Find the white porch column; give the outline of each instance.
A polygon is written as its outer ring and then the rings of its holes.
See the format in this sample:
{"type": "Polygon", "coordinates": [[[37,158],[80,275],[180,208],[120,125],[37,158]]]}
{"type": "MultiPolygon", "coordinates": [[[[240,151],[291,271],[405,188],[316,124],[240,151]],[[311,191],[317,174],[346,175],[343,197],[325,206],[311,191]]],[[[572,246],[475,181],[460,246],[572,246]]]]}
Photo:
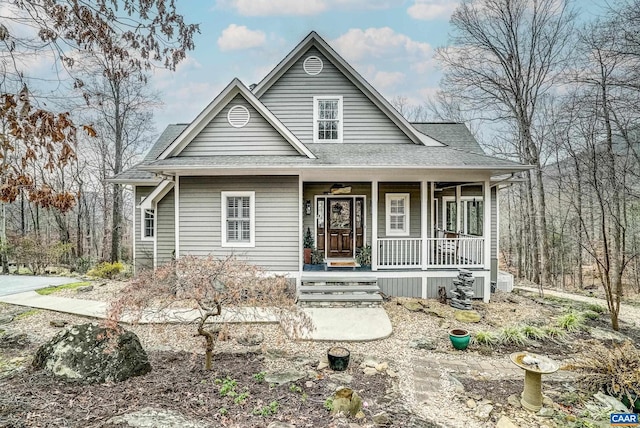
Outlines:
{"type": "Polygon", "coordinates": [[[455,190],[456,206],[456,226],[455,224],[456,230],[453,232],[458,232],[462,231],[461,224],[462,209],[463,209],[461,202],[461,190],[462,186],[456,186],[455,190]]]}
{"type": "Polygon", "coordinates": [[[371,211],[372,215],[371,236],[372,258],[372,264],[371,268],[373,272],[378,270],[378,184],[377,180],[372,180],[371,185],[371,211]]]}
{"type": "Polygon", "coordinates": [[[490,270],[491,266],[491,190],[490,181],[486,180],[483,187],[484,195],[484,223],[483,227],[484,245],[484,265],[485,269],[490,270]]]}
{"type": "Polygon", "coordinates": [[[179,259],[180,251],[180,196],[180,176],[176,175],[174,179],[175,183],[174,192],[174,200],[175,216],[174,214],[175,228],[175,254],[174,256],[176,260],[179,259]]]}
{"type": "Polygon", "coordinates": [[[427,239],[429,235],[428,231],[429,225],[429,219],[431,216],[427,214],[430,212],[429,205],[431,201],[428,196],[429,194],[427,190],[428,182],[422,179],[421,184],[421,253],[421,258],[422,270],[426,270],[428,261],[428,243],[427,239]]]}
{"type": "Polygon", "coordinates": [[[299,265],[298,286],[302,274],[304,263],[303,253],[302,246],[302,240],[304,235],[303,228],[303,209],[305,201],[304,202],[303,185],[303,178],[301,174],[299,174],[298,179],[299,179],[298,186],[299,197],[298,214],[299,218],[298,233],[298,252],[297,250],[299,265]]]}

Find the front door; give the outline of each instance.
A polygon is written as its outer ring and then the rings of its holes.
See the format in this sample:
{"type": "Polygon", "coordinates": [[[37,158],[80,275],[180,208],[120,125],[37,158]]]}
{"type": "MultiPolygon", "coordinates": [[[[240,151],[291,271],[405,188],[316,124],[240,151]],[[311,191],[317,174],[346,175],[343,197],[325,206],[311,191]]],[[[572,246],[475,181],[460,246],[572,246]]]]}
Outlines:
{"type": "Polygon", "coordinates": [[[328,245],[327,246],[327,257],[331,258],[344,257],[353,258],[353,198],[327,198],[327,210],[326,217],[328,225],[327,236],[328,245]]]}

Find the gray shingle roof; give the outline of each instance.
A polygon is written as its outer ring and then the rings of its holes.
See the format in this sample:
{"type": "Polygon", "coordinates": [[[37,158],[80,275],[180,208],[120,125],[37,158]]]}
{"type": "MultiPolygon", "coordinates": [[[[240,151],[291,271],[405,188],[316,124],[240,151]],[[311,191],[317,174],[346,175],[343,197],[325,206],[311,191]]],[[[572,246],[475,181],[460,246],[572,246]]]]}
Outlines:
{"type": "Polygon", "coordinates": [[[484,154],[484,152],[465,124],[461,123],[443,123],[419,122],[412,124],[417,130],[451,147],[474,153],[484,154]]]}

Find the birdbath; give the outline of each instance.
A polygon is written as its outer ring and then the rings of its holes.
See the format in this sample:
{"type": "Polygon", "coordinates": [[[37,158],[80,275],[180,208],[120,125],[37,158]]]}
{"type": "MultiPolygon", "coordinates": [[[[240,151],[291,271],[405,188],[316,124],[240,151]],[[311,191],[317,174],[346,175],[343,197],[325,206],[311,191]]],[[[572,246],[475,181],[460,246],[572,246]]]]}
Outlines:
{"type": "Polygon", "coordinates": [[[520,402],[525,409],[536,412],[541,409],[543,400],[541,384],[541,375],[553,373],[557,371],[559,367],[557,363],[549,358],[526,352],[517,352],[510,355],[511,361],[519,367],[525,370],[524,391],[522,392],[520,402]]]}

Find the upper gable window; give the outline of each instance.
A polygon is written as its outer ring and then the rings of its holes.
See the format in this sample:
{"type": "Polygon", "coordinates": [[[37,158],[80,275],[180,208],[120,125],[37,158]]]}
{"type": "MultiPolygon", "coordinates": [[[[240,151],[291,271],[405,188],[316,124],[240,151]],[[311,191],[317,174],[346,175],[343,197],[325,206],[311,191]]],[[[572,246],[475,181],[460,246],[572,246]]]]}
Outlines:
{"type": "Polygon", "coordinates": [[[306,73],[313,76],[319,74],[323,69],[323,61],[319,57],[315,56],[310,56],[305,59],[303,64],[303,68],[306,73]]]}
{"type": "Polygon", "coordinates": [[[342,142],[343,137],[342,133],[343,127],[343,103],[342,96],[317,96],[313,98],[314,104],[314,143],[338,142],[342,142]]]}

